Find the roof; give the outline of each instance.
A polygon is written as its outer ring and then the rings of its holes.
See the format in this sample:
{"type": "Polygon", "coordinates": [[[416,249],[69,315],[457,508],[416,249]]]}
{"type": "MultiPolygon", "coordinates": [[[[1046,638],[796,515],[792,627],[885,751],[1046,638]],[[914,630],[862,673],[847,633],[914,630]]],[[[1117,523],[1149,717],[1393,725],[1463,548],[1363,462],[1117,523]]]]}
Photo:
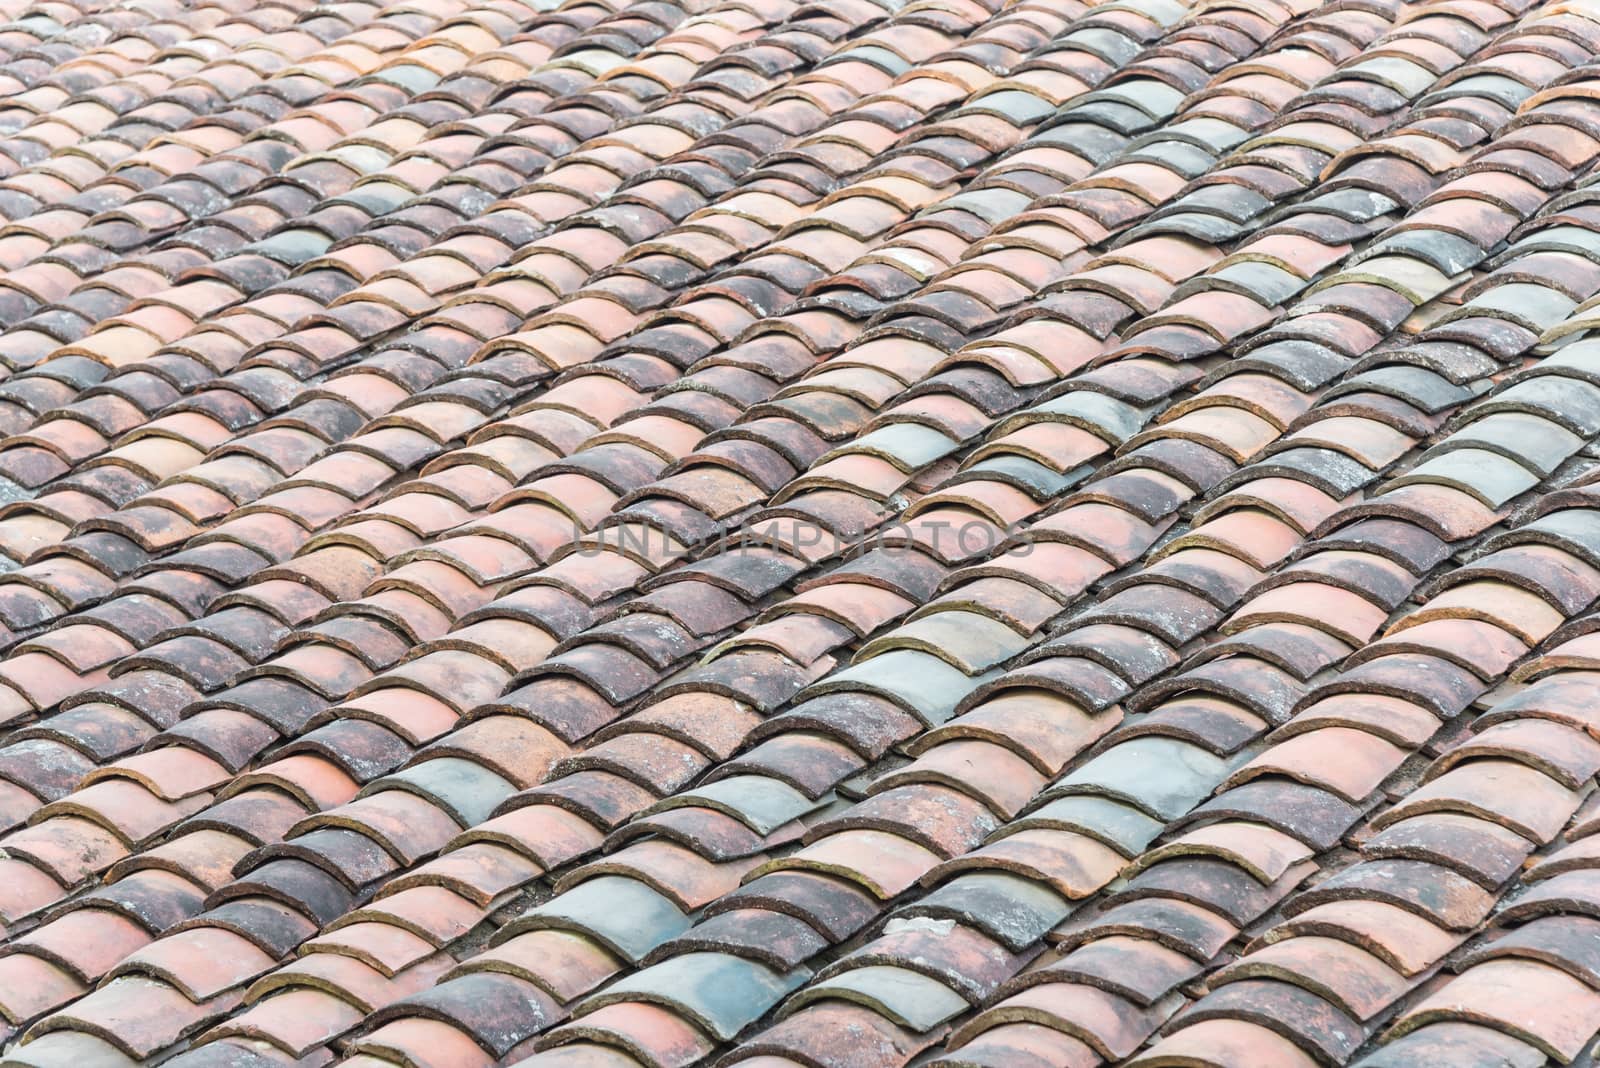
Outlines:
{"type": "Polygon", "coordinates": [[[1109,0],[341,0],[0,0],[0,1067],[310,1068],[902,1068],[1404,1068],[1591,1063],[1600,1022],[1600,450],[1600,7],[1592,0],[1109,0]]]}

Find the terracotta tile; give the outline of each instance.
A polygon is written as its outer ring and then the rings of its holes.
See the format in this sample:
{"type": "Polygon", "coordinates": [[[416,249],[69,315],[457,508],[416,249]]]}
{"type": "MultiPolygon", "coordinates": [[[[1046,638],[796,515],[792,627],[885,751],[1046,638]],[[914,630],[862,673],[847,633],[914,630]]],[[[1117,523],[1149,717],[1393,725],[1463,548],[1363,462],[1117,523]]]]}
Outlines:
{"type": "Polygon", "coordinates": [[[1187,1064],[1225,1065],[1246,1063],[1278,1066],[1282,1068],[1306,1068],[1319,1062],[1286,1039],[1257,1024],[1238,1020],[1217,1019],[1201,1021],[1162,1040],[1128,1062],[1141,1068],[1154,1068],[1187,1064]]]}
{"type": "Polygon", "coordinates": [[[1530,1043],[1557,1059],[1568,1060],[1576,1056],[1593,1032],[1591,1021],[1600,1007],[1592,990],[1563,973],[1538,963],[1506,960],[1485,962],[1471,969],[1405,1013],[1390,1031],[1390,1035],[1402,1035],[1434,1020],[1482,1023],[1530,1043]]]}

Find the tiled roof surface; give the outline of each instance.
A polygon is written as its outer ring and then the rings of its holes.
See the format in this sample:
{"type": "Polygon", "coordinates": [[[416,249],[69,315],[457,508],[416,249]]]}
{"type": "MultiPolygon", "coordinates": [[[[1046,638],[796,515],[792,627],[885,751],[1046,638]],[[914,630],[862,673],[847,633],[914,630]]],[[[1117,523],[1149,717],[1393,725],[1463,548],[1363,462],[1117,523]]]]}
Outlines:
{"type": "Polygon", "coordinates": [[[1600,989],[1600,180],[1600,0],[1108,0],[0,0],[0,1068],[342,1066],[353,1068],[1093,1068],[1479,1068],[1594,1063],[1600,989]]]}

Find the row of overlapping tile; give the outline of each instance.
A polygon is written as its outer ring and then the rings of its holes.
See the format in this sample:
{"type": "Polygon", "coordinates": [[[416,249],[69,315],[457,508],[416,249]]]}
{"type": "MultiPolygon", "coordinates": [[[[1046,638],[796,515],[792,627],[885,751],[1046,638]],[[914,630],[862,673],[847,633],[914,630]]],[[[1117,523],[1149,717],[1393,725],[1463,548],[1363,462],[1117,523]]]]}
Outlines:
{"type": "MultiPolygon", "coordinates": [[[[1529,276],[1545,281],[1542,310],[1557,317],[1589,293],[1576,253],[1540,274],[1530,251],[1480,283],[1481,293],[1451,292],[1453,277],[1587,165],[1595,143],[1572,138],[1578,85],[1511,111],[1589,53],[1586,20],[1568,12],[1529,20],[1494,48],[1488,38],[1513,20],[1478,5],[1430,5],[1386,40],[1392,55],[1455,47],[1425,79],[1404,80],[1405,67],[1359,71],[1305,94],[1290,120],[1156,215],[1109,257],[1072,254],[1170,198],[1183,182],[1154,188],[1144,154],[1171,163],[1178,146],[1199,152],[1189,129],[1074,182],[1101,159],[1070,163],[1060,145],[1092,145],[1098,133],[1109,155],[1151,122],[1159,122],[1183,99],[1172,92],[1164,114],[1146,67],[1144,91],[1086,93],[1052,144],[1047,131],[972,187],[1004,191],[1036,173],[1042,156],[1061,168],[1051,175],[1059,195],[998,233],[964,204],[1006,217],[1006,198],[954,197],[819,285],[813,278],[784,292],[808,288],[813,299],[789,315],[758,323],[706,372],[732,368],[746,371],[752,357],[783,360],[763,393],[732,394],[726,371],[706,387],[669,390],[666,405],[641,405],[675,357],[686,364],[724,340],[703,311],[644,319],[641,327],[598,361],[610,374],[575,375],[434,468],[432,489],[391,497],[439,496],[452,487],[458,513],[423,526],[385,501],[298,559],[320,555],[321,604],[273,605],[280,624],[294,627],[333,599],[350,601],[162,738],[162,747],[94,783],[142,781],[147,797],[174,805],[141,837],[119,828],[125,846],[142,844],[210,800],[207,794],[287,734],[302,734],[298,753],[237,777],[187,833],[128,862],[112,889],[54,916],[16,944],[42,948],[6,959],[52,962],[63,975],[64,948],[103,948],[105,938],[69,924],[103,923],[102,914],[143,918],[142,938],[182,911],[179,870],[220,905],[145,952],[73,1011],[50,1017],[18,1057],[108,1056],[86,1034],[120,1045],[132,1041],[106,1021],[122,1022],[131,1005],[169,1029],[146,1053],[228,1011],[242,985],[303,937],[306,921],[329,928],[308,945],[316,951],[255,985],[251,1006],[190,1057],[247,1057],[230,1039],[263,1039],[280,1053],[311,1053],[360,1024],[362,1012],[402,999],[375,1015],[361,1055],[509,1057],[525,1043],[596,1058],[595,1041],[657,1063],[691,1063],[761,1016],[805,976],[800,967],[833,944],[867,927],[891,898],[923,878],[964,872],[911,910],[924,916],[896,928],[803,987],[791,1017],[741,1050],[823,1063],[843,1034],[881,1036],[887,1045],[861,1063],[893,1063],[941,1038],[945,1021],[983,1000],[1034,953],[1041,931],[1006,928],[1030,904],[1053,925],[1062,897],[1100,889],[1124,864],[1095,841],[1122,843],[1103,808],[1120,800],[1163,824],[1180,815],[1138,795],[1127,781],[1064,780],[1063,795],[1102,797],[1096,816],[1048,818],[975,850],[1000,821],[1015,817],[1072,758],[1117,721],[1106,713],[1135,687],[1181,662],[1180,654],[1273,571],[1278,572],[1228,628],[1248,636],[1129,703],[1141,713],[1078,773],[1121,758],[1143,767],[1138,782],[1182,790],[1208,749],[1224,775],[1268,725],[1286,718],[1296,668],[1308,679],[1370,637],[1408,593],[1393,578],[1376,592],[1339,576],[1307,611],[1299,600],[1324,572],[1280,563],[1323,524],[1331,531],[1375,506],[1339,506],[1443,424],[1450,411],[1511,365],[1547,324],[1528,312],[1529,276]],[[921,498],[898,530],[921,550],[875,550],[775,606],[688,676],[673,671],[707,639],[737,629],[827,549],[809,544],[816,519],[849,539],[879,520],[898,494],[921,498]],[[557,897],[506,929],[495,947],[434,986],[454,945],[510,892],[598,845],[603,834],[638,812],[607,858],[556,882],[557,897]],[[1206,495],[1193,529],[1074,622],[1064,641],[1013,674],[991,670],[1024,650],[1080,590],[1136,562],[1191,497],[1206,495]],[[299,823],[283,847],[259,849],[233,881],[201,860],[230,862],[245,851],[202,836],[261,829],[261,807],[297,794],[303,805],[253,845],[280,837],[286,823],[342,799],[327,768],[336,764],[367,797],[299,823]],[[1127,444],[1124,457],[1029,533],[1033,551],[947,574],[947,569],[994,547],[1000,527],[1031,515],[1088,476],[1100,452],[1127,444]],[[1350,130],[1352,146],[1398,120],[1402,131],[1353,155],[1274,227],[1263,225],[1269,209],[1313,184],[1327,156],[1292,120],[1350,130]],[[715,522],[773,500],[763,528],[778,546],[667,568],[713,537],[715,522]],[[1258,330],[1320,271],[1420,201],[1403,223],[1258,336],[1246,357],[1219,367],[1209,358],[1230,343],[1258,330]],[[452,472],[533,470],[559,480],[514,493],[486,517],[500,487],[473,499],[448,482],[452,472]],[[532,582],[491,602],[497,582],[570,548],[574,527],[589,529],[615,505],[638,526],[609,524],[584,552],[537,571],[532,582]],[[560,453],[558,427],[589,448],[626,444],[636,452],[689,460],[661,474],[613,448],[587,466],[549,462],[560,453]],[[917,760],[871,785],[867,799],[844,809],[833,796],[861,797],[859,773],[896,744],[913,741],[917,760]],[[653,961],[545,1039],[535,1038],[585,992],[641,958],[653,961]],[[943,586],[949,593],[908,623],[858,649],[855,667],[828,675],[833,659],[943,586]],[[571,419],[591,416],[598,382],[621,381],[611,410],[635,416],[577,438],[571,419]],[[1317,429],[1259,465],[1272,471],[1235,469],[1273,443],[1303,413],[1346,422],[1317,429]],[[791,390],[774,391],[836,347],[816,324],[864,342],[791,390]],[[639,584],[625,622],[582,627],[592,612],[639,584]],[[1431,358],[1378,347],[1385,334],[1421,332],[1436,347],[1431,358]],[[946,361],[968,339],[1025,306],[1032,318],[946,361]],[[1089,364],[1055,399],[1001,422],[1043,386],[1089,364]],[[612,428],[672,413],[680,428],[650,424],[668,439],[623,436],[612,428]],[[381,897],[339,916],[399,868],[460,845],[410,875],[387,881],[381,897]],[[908,266],[934,282],[912,300],[888,271],[908,266]],[[1328,619],[1325,601],[1365,597],[1354,624],[1328,619]],[[572,476],[611,483],[589,516],[572,476]],[[156,764],[209,754],[211,779],[156,764]],[[1331,456],[1286,458],[1309,439],[1325,453],[1362,451],[1330,469],[1331,456]],[[729,410],[718,420],[679,394],[710,393],[729,410]],[[413,746],[444,735],[407,770],[383,777],[413,746]],[[960,471],[941,460],[994,428],[960,471]],[[912,258],[953,259],[971,249],[959,268],[941,277],[912,258]],[[747,417],[704,449],[695,433],[747,417]],[[1484,195],[1474,169],[1512,175],[1484,195]],[[1451,74],[1477,51],[1486,54],[1436,91],[1432,74],[1451,74]],[[1260,197],[1259,206],[1214,191],[1243,185],[1260,197]],[[206,978],[193,969],[239,960],[239,970],[206,978]],[[752,733],[757,713],[803,700],[752,733]],[[506,801],[506,815],[483,820],[515,788],[551,780],[506,801]],[[382,578],[363,590],[328,585],[361,581],[389,562],[382,578]],[[219,813],[231,800],[258,806],[252,817],[219,813]],[[654,699],[641,713],[617,719],[642,694],[654,699]],[[1023,744],[1062,721],[1068,734],[1023,744]],[[1204,243],[1240,242],[1226,260],[1204,243]],[[938,951],[961,955],[948,967],[930,966],[938,951]],[[515,671],[525,673],[504,701],[495,700],[515,671]],[[509,562],[502,546],[514,536],[523,553],[509,562]],[[334,718],[323,705],[354,691],[334,718]],[[717,759],[709,784],[690,780],[717,759]]],[[[1549,432],[1537,457],[1511,451],[1520,470],[1547,474],[1581,444],[1584,420],[1541,395],[1473,409],[1462,434],[1443,445],[1432,469],[1382,494],[1381,510],[1435,523],[1446,485],[1487,511],[1532,486],[1478,454],[1511,447],[1482,422],[1507,414],[1543,412],[1570,437],[1549,432]]],[[[1282,42],[1286,61],[1315,40],[1329,66],[1371,42],[1395,11],[1332,12],[1282,42]]],[[[556,342],[595,318],[570,312],[536,319],[509,343],[487,349],[492,365],[516,369],[518,353],[539,358],[533,380],[570,347],[556,342]]],[[[1231,31],[1234,54],[1218,51],[1218,67],[1271,34],[1272,19],[1219,8],[1197,18],[1191,41],[1231,31]]],[[[206,617],[248,665],[244,616],[289,571],[257,570],[255,584],[206,617]]],[[[1169,880],[1128,894],[1132,900],[1195,893],[1193,872],[1161,868],[1170,856],[1209,850],[1235,859],[1248,846],[1186,842],[1155,859],[1139,858],[1169,880]]],[[[47,811],[39,827],[78,848],[127,800],[47,811]]],[[[129,689],[153,683],[157,664],[192,690],[214,690],[177,648],[121,663],[129,689]]],[[[1273,115],[1272,107],[1245,93],[1212,102],[1245,136],[1273,115]]],[[[959,1036],[1005,1045],[1003,1001],[959,1036]]],[[[132,946],[104,948],[105,965],[67,963],[80,979],[97,979],[132,946]]],[[[190,566],[176,557],[120,586],[123,597],[142,596],[138,582],[190,566]]],[[[1193,130],[1216,131],[1204,100],[1191,103],[1193,130]]],[[[1068,1010],[1052,1013],[1072,1035],[1093,1032],[1068,1010]]],[[[1125,1006],[1101,1017],[1137,1029],[1139,1014],[1125,1006]]],[[[1094,997],[1074,970],[1063,998],[1094,997]]],[[[1412,586],[1438,559],[1407,559],[1412,586]]],[[[1332,534],[1328,554],[1371,543],[1332,534]]],[[[1266,874],[1257,855],[1235,865],[1253,878],[1266,874]]],[[[1499,517],[1442,541],[1468,541],[1499,517]]],[[[1256,814],[1303,810],[1280,799],[1256,814]]],[[[1573,371],[1557,395],[1574,405],[1573,371]]]]}

